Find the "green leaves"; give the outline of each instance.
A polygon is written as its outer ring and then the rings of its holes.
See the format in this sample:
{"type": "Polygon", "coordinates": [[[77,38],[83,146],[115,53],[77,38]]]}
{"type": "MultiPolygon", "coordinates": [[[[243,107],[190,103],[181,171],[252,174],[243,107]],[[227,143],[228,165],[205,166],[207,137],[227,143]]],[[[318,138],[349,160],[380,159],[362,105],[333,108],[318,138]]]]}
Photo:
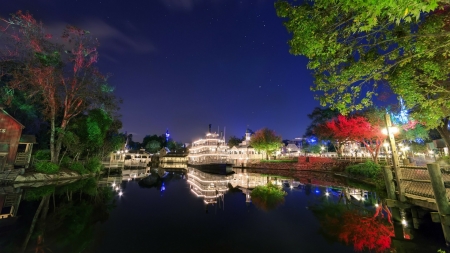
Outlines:
{"type": "MultiPolygon", "coordinates": [[[[314,0],[302,5],[295,5],[281,0],[275,4],[278,16],[284,19],[284,24],[292,38],[289,42],[291,54],[306,56],[309,60],[307,67],[313,70],[315,80],[311,90],[317,92],[316,97],[322,106],[328,106],[345,114],[372,106],[376,96],[383,91],[382,87],[388,85],[393,92],[404,98],[406,105],[414,111],[413,115],[430,129],[442,124],[442,118],[450,115],[449,109],[450,93],[449,83],[450,69],[450,30],[448,26],[450,19],[449,7],[434,11],[438,6],[438,1],[404,0],[392,1],[314,0]]],[[[447,6],[447,2],[441,1],[442,5],[447,6]]]]}

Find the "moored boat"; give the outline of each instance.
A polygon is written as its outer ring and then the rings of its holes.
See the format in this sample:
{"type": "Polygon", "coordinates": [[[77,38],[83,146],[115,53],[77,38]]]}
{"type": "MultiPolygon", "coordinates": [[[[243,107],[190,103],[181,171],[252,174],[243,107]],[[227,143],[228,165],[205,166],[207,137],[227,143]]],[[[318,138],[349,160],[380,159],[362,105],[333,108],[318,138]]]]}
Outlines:
{"type": "Polygon", "coordinates": [[[192,143],[192,145],[189,149],[188,162],[188,166],[196,168],[206,172],[220,174],[228,174],[232,173],[232,164],[229,158],[228,147],[225,141],[225,137],[221,134],[211,132],[211,125],[209,125],[209,131],[206,135],[204,139],[203,138],[192,143]]]}

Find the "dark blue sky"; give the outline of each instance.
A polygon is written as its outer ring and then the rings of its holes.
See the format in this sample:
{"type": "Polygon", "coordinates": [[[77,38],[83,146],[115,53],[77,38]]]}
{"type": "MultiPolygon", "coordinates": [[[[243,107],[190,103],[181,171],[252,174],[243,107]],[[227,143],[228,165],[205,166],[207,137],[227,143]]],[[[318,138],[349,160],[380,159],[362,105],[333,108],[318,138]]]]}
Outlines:
{"type": "Polygon", "coordinates": [[[290,55],[287,42],[290,37],[274,9],[274,1],[258,0],[170,0],[88,1],[16,0],[3,2],[0,16],[5,17],[18,10],[29,11],[37,20],[41,20],[54,36],[59,36],[67,23],[89,31],[101,41],[99,66],[102,73],[111,73],[110,84],[116,87],[116,94],[124,100],[121,109],[123,130],[133,134],[134,141],[141,141],[146,134],[163,134],[167,127],[176,141],[190,142],[203,136],[211,123],[213,130],[226,128],[226,136],[243,136],[247,125],[254,131],[264,127],[275,130],[284,140],[301,136],[310,122],[306,115],[318,104],[309,88],[314,80],[306,66],[307,58],[290,55]]]}

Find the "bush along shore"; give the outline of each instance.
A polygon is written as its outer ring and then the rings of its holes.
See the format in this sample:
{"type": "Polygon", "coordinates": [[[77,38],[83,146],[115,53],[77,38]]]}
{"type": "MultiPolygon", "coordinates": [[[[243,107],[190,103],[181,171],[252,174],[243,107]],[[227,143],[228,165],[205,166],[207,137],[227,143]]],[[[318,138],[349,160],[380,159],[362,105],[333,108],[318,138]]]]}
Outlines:
{"type": "Polygon", "coordinates": [[[296,171],[329,173],[336,176],[347,178],[349,184],[354,184],[358,182],[362,183],[366,187],[373,187],[378,192],[385,192],[385,186],[380,164],[376,164],[371,159],[364,162],[357,161],[339,160],[323,157],[299,157],[297,163],[291,161],[287,162],[270,162],[262,161],[258,163],[249,164],[248,169],[256,169],[278,171],[296,171]]]}
{"type": "MultiPolygon", "coordinates": [[[[38,182],[49,181],[62,180],[77,179],[96,175],[101,172],[102,167],[102,163],[97,157],[93,157],[83,162],[79,161],[70,161],[70,159],[62,159],[60,166],[47,160],[40,160],[36,159],[33,167],[30,171],[26,171],[23,175],[18,175],[14,181],[14,183],[38,182]]],[[[35,158],[41,158],[39,152],[35,158]]]]}

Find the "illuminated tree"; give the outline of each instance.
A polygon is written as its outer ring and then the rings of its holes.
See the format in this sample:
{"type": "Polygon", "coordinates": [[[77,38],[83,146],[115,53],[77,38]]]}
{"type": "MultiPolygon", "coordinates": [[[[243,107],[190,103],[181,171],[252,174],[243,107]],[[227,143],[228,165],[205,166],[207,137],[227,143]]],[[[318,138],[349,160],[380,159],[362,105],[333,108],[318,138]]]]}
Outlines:
{"type": "Polygon", "coordinates": [[[317,92],[317,97],[323,106],[328,105],[344,114],[371,106],[375,96],[392,91],[403,98],[407,107],[411,109],[413,118],[424,124],[429,129],[437,129],[448,146],[450,146],[450,134],[447,128],[450,112],[450,66],[450,10],[448,1],[440,0],[430,1],[412,0],[390,1],[364,1],[342,0],[337,1],[315,0],[298,6],[284,1],[276,2],[277,15],[286,19],[285,26],[293,36],[289,42],[292,54],[306,56],[309,60],[308,67],[314,71],[315,82],[311,89],[317,92]]]}
{"type": "Polygon", "coordinates": [[[88,32],[72,26],[67,26],[62,35],[65,44],[61,45],[53,42],[51,35],[45,33],[43,25],[35,20],[30,14],[19,12],[7,20],[3,18],[4,26],[1,32],[9,38],[8,42],[2,50],[2,58],[0,64],[2,75],[12,77],[7,86],[12,88],[26,91],[29,98],[41,103],[45,108],[45,114],[50,122],[50,146],[52,162],[57,163],[66,129],[72,119],[90,108],[102,108],[109,112],[116,110],[118,101],[112,93],[113,89],[108,86],[106,82],[107,78],[101,74],[95,66],[97,59],[97,41],[90,36],[88,32]]]}
{"type": "Polygon", "coordinates": [[[267,128],[263,128],[255,132],[250,141],[250,144],[255,150],[260,151],[264,151],[266,154],[266,159],[274,152],[280,149],[282,145],[282,140],[281,136],[277,136],[275,132],[272,130],[267,128]]]}
{"type": "Polygon", "coordinates": [[[380,125],[373,125],[368,122],[367,118],[360,116],[347,116],[339,115],[338,117],[316,128],[318,135],[326,135],[337,143],[337,150],[341,150],[344,144],[349,141],[354,141],[363,143],[375,162],[377,161],[378,153],[383,141],[386,137],[382,133],[380,125]]]}

